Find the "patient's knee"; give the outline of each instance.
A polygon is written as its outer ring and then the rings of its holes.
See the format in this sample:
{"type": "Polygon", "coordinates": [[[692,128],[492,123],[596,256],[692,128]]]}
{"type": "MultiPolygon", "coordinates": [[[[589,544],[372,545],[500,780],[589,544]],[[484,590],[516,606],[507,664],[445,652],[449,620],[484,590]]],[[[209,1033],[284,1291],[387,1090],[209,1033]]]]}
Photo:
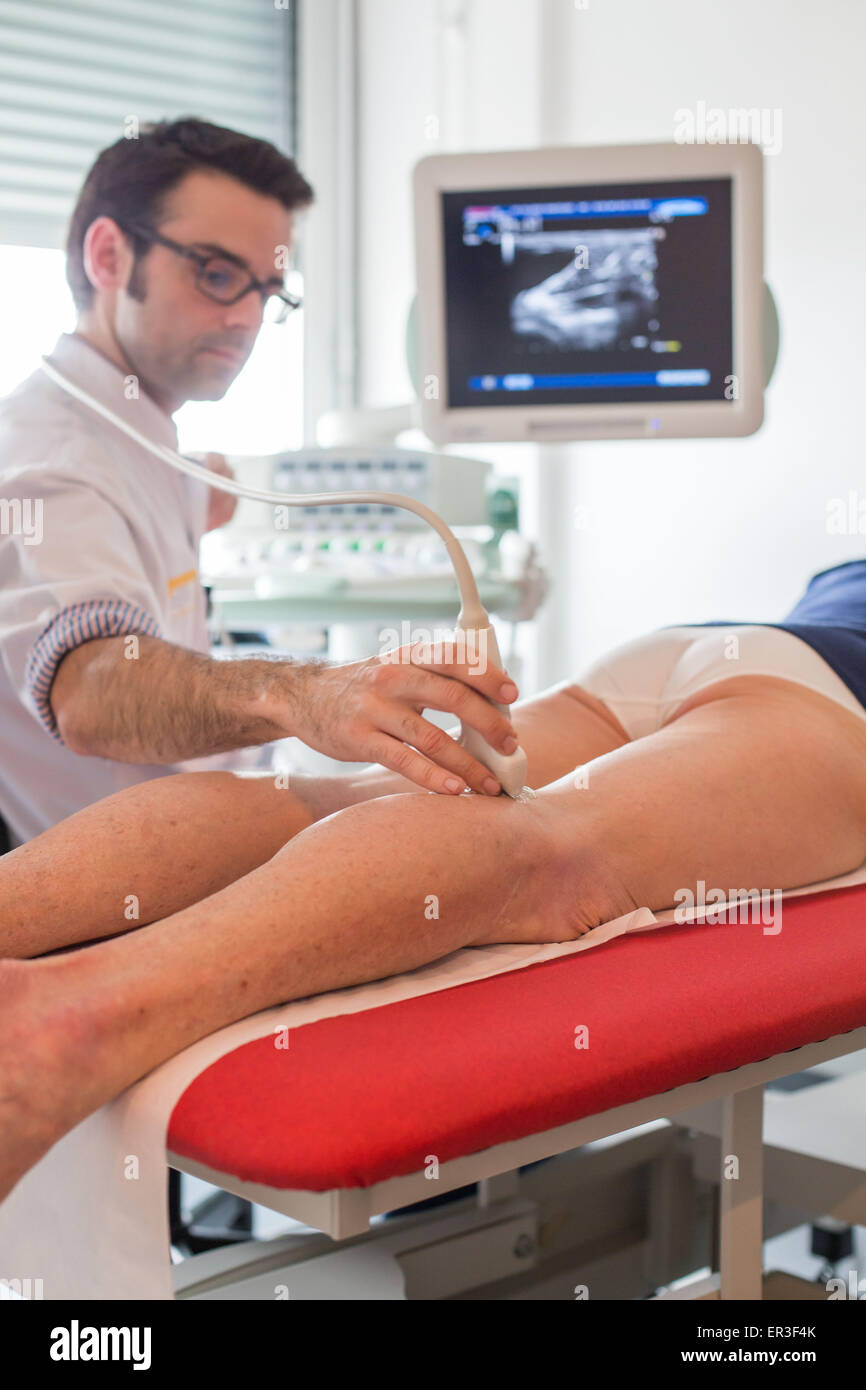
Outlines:
{"type": "Polygon", "coordinates": [[[546,838],[548,850],[542,891],[546,894],[546,911],[551,923],[567,934],[549,938],[559,940],[575,940],[586,932],[639,906],[630,893],[625,878],[614,857],[606,848],[600,828],[589,818],[579,825],[559,807],[550,806],[546,838]]]}
{"type": "Polygon", "coordinates": [[[597,847],[590,845],[580,857],[583,886],[577,908],[577,922],[582,932],[596,927],[634,910],[639,905],[629,891],[626,881],[611,859],[597,847]]]}

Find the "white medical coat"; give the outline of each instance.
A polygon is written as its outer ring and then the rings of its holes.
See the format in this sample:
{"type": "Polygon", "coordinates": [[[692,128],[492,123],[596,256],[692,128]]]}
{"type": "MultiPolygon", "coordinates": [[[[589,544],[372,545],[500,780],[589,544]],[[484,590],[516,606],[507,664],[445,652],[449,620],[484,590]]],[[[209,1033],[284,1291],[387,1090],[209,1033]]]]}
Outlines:
{"type": "MultiPolygon", "coordinates": [[[[134,764],[73,754],[60,738],[48,699],[53,678],[62,657],[90,638],[145,633],[202,653],[208,653],[205,595],[198,578],[198,552],[207,512],[208,487],[163,463],[37,370],[0,403],[0,811],[17,845],[104,795],[180,768],[134,764]]],[[[62,334],[49,359],[57,369],[153,440],[177,449],[177,434],[171,419],[128,378],[83,338],[62,334]]]]}

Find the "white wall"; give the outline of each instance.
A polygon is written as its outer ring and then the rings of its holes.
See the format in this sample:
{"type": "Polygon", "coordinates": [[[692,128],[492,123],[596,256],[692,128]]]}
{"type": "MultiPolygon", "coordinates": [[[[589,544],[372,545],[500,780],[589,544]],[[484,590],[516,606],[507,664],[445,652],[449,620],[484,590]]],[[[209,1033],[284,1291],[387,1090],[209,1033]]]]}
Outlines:
{"type": "MultiPolygon", "coordinates": [[[[539,93],[542,83],[540,9],[530,0],[357,0],[359,115],[359,328],[361,401],[366,405],[388,405],[411,399],[413,393],[405,363],[405,321],[415,288],[411,193],[412,166],[425,155],[463,149],[515,148],[539,143],[539,93]]],[[[546,531],[538,510],[534,447],[473,448],[472,454],[490,459],[499,470],[522,478],[523,531],[538,538],[546,531]]],[[[521,628],[516,659],[502,652],[524,695],[550,682],[538,669],[536,636],[521,628]]]]}
{"type": "Polygon", "coordinates": [[[425,155],[461,149],[506,148],[537,143],[538,21],[534,0],[358,0],[360,343],[360,387],[364,405],[390,405],[412,396],[404,355],[405,324],[415,282],[412,237],[411,175],[414,164],[425,155]]]}
{"type": "Polygon", "coordinates": [[[766,158],[766,274],[779,306],[783,342],[761,432],[747,440],[595,445],[575,448],[576,491],[598,528],[578,538],[577,642],[588,655],[659,623],[719,618],[780,619],[814,571],[863,552],[862,537],[831,537],[825,530],[826,499],[863,485],[861,406],[866,312],[866,185],[862,174],[866,123],[862,71],[866,48],[866,8],[857,0],[826,0],[820,7],[803,0],[730,0],[723,8],[710,0],[666,0],[650,6],[628,0],[592,0],[589,11],[570,10],[563,28],[570,60],[569,103],[561,136],[583,143],[672,138],[674,110],[704,101],[709,106],[781,109],[781,151],[766,158]],[[580,595],[597,595],[587,606],[580,595]]]}
{"type": "Polygon", "coordinates": [[[360,0],[362,385],[367,404],[405,399],[408,387],[402,365],[402,325],[412,289],[409,175],[413,160],[434,149],[673,139],[676,109],[709,106],[781,109],[781,150],[766,159],[766,273],[779,305],[783,342],[761,433],[747,440],[584,444],[543,452],[529,464],[524,450],[495,451],[506,468],[514,456],[528,481],[528,529],[537,529],[558,587],[541,626],[540,684],[559,679],[618,642],[665,623],[723,619],[779,620],[814,571],[863,553],[863,537],[827,534],[827,500],[857,488],[866,497],[861,408],[866,314],[866,182],[863,175],[866,122],[862,71],[866,50],[866,7],[858,0],[731,0],[723,7],[713,0],[590,0],[585,10],[569,0],[360,0]],[[424,124],[437,106],[450,144],[430,142],[424,124]],[[468,83],[462,94],[448,89],[447,72],[460,76],[461,32],[468,83]],[[443,18],[463,12],[463,30],[443,31],[443,18]]]}

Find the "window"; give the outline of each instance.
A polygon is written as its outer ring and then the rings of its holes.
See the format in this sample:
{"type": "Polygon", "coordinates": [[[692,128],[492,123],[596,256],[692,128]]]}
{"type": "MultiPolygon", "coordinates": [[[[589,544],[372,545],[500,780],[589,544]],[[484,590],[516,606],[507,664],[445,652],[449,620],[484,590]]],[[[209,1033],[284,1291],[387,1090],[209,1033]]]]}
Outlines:
{"type": "MultiPolygon", "coordinates": [[[[257,5],[243,0],[158,0],[127,7],[105,0],[0,0],[0,314],[4,329],[0,343],[0,395],[9,391],[75,322],[74,307],[65,280],[62,247],[76,194],[97,152],[130,131],[130,123],[193,114],[269,140],[290,154],[295,142],[295,3],[257,5]]],[[[182,448],[263,454],[301,444],[303,310],[282,326],[264,325],[252,357],[222,403],[189,403],[176,416],[182,448]]],[[[303,292],[299,274],[288,280],[293,291],[303,292]]]]}
{"type": "Polygon", "coordinates": [[[0,246],[0,304],[2,308],[3,331],[0,335],[0,395],[5,395],[38,365],[40,355],[49,351],[61,332],[73,330],[75,323],[75,309],[65,278],[64,256],[60,251],[34,247],[0,246]]]}

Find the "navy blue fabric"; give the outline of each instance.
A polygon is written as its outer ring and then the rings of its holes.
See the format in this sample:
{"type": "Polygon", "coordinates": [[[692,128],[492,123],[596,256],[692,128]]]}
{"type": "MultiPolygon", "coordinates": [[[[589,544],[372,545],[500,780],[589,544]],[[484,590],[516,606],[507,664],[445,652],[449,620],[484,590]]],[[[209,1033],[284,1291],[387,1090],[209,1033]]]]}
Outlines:
{"type": "Polygon", "coordinates": [[[851,629],[866,633],[866,559],[851,561],[817,573],[809,582],[805,593],[784,620],[784,624],[828,625],[845,629],[851,629]]]}
{"type": "Polygon", "coordinates": [[[739,619],[711,621],[688,626],[767,626],[790,632],[813,648],[827,663],[866,709],[866,559],[850,561],[817,573],[811,578],[804,594],[782,621],[757,623],[739,619]]]}

